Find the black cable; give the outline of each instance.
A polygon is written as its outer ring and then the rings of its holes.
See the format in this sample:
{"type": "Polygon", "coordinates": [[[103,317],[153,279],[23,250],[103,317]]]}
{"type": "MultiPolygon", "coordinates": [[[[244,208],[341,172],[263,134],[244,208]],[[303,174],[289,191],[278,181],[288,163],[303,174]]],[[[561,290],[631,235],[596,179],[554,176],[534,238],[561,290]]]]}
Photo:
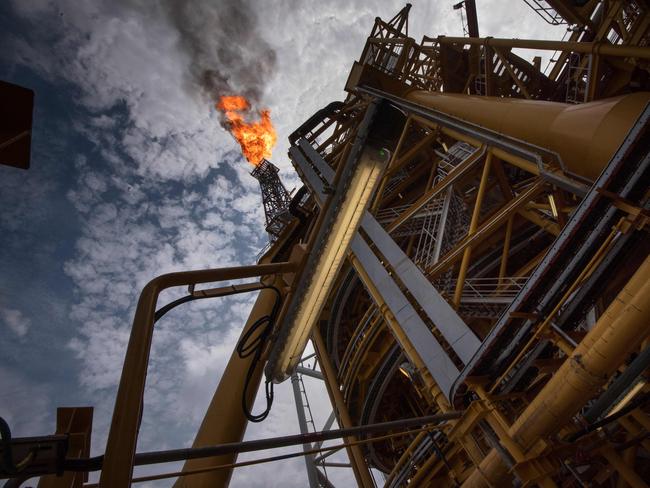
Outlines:
{"type": "Polygon", "coordinates": [[[184,303],[198,299],[205,298],[209,298],[209,296],[200,296],[188,295],[171,302],[157,310],[154,315],[154,324],[168,312],[174,308],[184,303]]]}
{"type": "Polygon", "coordinates": [[[247,404],[247,394],[252,378],[259,363],[266,344],[273,330],[278,311],[281,300],[281,295],[279,290],[273,286],[269,286],[276,294],[276,299],[270,314],[261,317],[257,320],[251,326],[243,335],[236,347],[236,350],[240,358],[244,359],[252,355],[253,356],[246,375],[242,397],[242,408],[247,419],[252,422],[260,422],[267,418],[270,412],[274,397],[273,384],[270,379],[266,379],[265,384],[266,407],[264,411],[259,414],[253,414],[247,404]]]}
{"type": "Polygon", "coordinates": [[[181,304],[200,299],[225,297],[236,294],[246,293],[263,289],[269,288],[271,287],[262,283],[259,287],[253,288],[247,288],[241,289],[237,288],[237,285],[231,285],[231,290],[227,292],[222,291],[219,295],[201,294],[205,291],[201,290],[195,294],[186,295],[167,304],[155,311],[154,318],[154,324],[159,320],[167,313],[181,304]]]}
{"type": "Polygon", "coordinates": [[[16,474],[17,469],[13,461],[12,448],[11,439],[12,439],[10,427],[4,418],[0,417],[0,433],[3,449],[2,464],[0,467],[3,471],[9,474],[16,474]]]}
{"type": "MultiPolygon", "coordinates": [[[[276,294],[276,299],[270,314],[259,318],[242,337],[236,347],[237,353],[241,359],[254,355],[246,375],[242,399],[242,408],[247,419],[253,422],[261,422],[267,417],[270,411],[274,395],[272,381],[266,380],[265,391],[267,403],[266,409],[260,414],[252,414],[246,402],[247,393],[251,379],[260,360],[266,343],[273,329],[281,299],[280,291],[276,287],[268,285],[263,285],[258,289],[272,289],[276,294]],[[258,334],[254,335],[258,330],[258,334]]],[[[216,298],[209,295],[187,295],[171,302],[157,310],[154,315],[154,323],[175,307],[193,300],[207,298],[216,298]]],[[[224,296],[255,291],[250,289],[238,290],[234,287],[232,292],[219,296],[224,296]]]]}

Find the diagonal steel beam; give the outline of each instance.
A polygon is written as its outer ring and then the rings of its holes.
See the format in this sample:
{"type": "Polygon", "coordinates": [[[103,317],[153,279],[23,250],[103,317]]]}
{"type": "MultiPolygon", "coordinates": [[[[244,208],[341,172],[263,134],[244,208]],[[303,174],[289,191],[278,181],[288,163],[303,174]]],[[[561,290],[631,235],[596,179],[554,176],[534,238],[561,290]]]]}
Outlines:
{"type": "Polygon", "coordinates": [[[463,239],[437,263],[429,268],[426,272],[430,278],[434,278],[454,264],[461,258],[465,250],[469,246],[476,246],[484,240],[503,223],[511,215],[527,202],[541,192],[544,186],[544,180],[538,180],[533,185],[509,202],[490,219],[481,226],[474,234],[463,239]]]}
{"type": "Polygon", "coordinates": [[[405,211],[394,221],[387,227],[387,232],[392,232],[414,215],[432,199],[444,191],[444,190],[457,181],[476,165],[482,158],[485,152],[485,146],[474,152],[471,156],[461,163],[442,180],[432,188],[425,193],[419,198],[405,211]]]}

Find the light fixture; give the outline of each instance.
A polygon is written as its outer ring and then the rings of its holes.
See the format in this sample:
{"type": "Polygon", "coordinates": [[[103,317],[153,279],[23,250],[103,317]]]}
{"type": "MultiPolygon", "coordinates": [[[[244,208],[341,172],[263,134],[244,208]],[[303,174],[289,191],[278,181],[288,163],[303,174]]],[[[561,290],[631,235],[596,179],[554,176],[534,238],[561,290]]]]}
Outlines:
{"type": "Polygon", "coordinates": [[[413,378],[413,374],[415,373],[415,368],[407,361],[405,361],[400,364],[399,368],[398,368],[401,373],[410,380],[414,379],[413,378]]]}
{"type": "Polygon", "coordinates": [[[348,172],[344,171],[329,205],[331,209],[322,214],[323,223],[322,232],[316,239],[322,241],[319,254],[310,256],[305,270],[310,276],[306,283],[302,283],[294,294],[296,302],[291,304],[286,315],[286,322],[282,325],[270,354],[266,370],[267,377],[279,383],[289,377],[299,361],[311,331],[316,325],[324,304],[331,291],[334,280],[338,273],[362,218],[378,185],[380,177],[390,157],[390,150],[366,147],[362,152],[355,167],[348,172]]]}
{"type": "Polygon", "coordinates": [[[551,194],[549,194],[548,197],[549,202],[552,213],[555,219],[556,218],[557,220],[558,216],[558,212],[557,207],[554,198],[555,197],[551,194]]]}
{"type": "Polygon", "coordinates": [[[633,386],[627,394],[616,404],[608,414],[610,416],[615,414],[626,406],[632,398],[634,398],[639,391],[646,385],[646,381],[642,379],[637,384],[633,386]]]}

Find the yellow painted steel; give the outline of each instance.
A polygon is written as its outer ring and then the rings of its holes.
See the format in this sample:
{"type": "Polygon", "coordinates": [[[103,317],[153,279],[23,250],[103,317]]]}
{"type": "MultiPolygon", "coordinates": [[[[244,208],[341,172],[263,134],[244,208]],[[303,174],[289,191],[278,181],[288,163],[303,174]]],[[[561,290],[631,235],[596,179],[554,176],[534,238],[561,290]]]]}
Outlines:
{"type": "MultiPolygon", "coordinates": [[[[559,154],[570,172],[594,180],[609,161],[650,99],[650,93],[642,92],[576,105],[544,101],[451,94],[414,90],[405,94],[408,100],[512,137],[546,148],[559,154]]],[[[505,159],[502,155],[495,152],[495,156],[505,159]]]]}
{"type": "MultiPolygon", "coordinates": [[[[581,408],[585,401],[592,397],[627,357],[648,336],[647,319],[650,309],[650,257],[648,257],[625,286],[574,351],[510,428],[507,434],[526,451],[532,450],[537,441],[558,430],[569,422],[572,416],[581,408]]],[[[464,483],[463,487],[479,487],[507,482],[508,472],[495,450],[491,450],[472,475],[464,483]]]]}
{"type": "MultiPolygon", "coordinates": [[[[403,145],[413,119],[411,115],[409,115],[406,120],[402,130],[395,150],[391,156],[391,158],[387,165],[387,170],[382,177],[375,195],[379,196],[378,197],[384,194],[384,189],[390,178],[387,175],[395,163],[403,145]]],[[[378,209],[382,199],[377,197],[371,205],[371,209],[373,213],[378,209]]]]}
{"type": "Polygon", "coordinates": [[[158,296],[165,288],[260,276],[267,274],[295,271],[295,265],[291,263],[275,263],[258,265],[171,273],[154,278],[143,288],[138,302],[127,349],[113,414],[99,486],[103,488],[125,488],[130,486],[143,400],[143,396],[154,326],[154,315],[158,296]]]}
{"type": "MultiPolygon", "coordinates": [[[[597,251],[591,258],[579,275],[569,287],[554,308],[537,327],[535,332],[508,367],[494,384],[495,385],[499,384],[507,375],[511,369],[520,361],[536,340],[549,331],[552,319],[577,289],[582,282],[589,277],[597,265],[603,260],[613,244],[619,232],[618,228],[613,228],[608,236],[597,251]]],[[[569,356],[574,348],[555,333],[551,333],[549,338],[569,356]]],[[[537,261],[541,261],[546,252],[545,250],[524,267],[530,270],[529,266],[537,261]]],[[[515,275],[521,276],[525,274],[522,267],[515,275]]]]}
{"type": "Polygon", "coordinates": [[[427,435],[427,432],[421,432],[412,440],[408,446],[404,451],[397,462],[392,469],[385,481],[384,485],[389,486],[397,474],[409,461],[415,450],[420,444],[427,435]]]}
{"type": "Polygon", "coordinates": [[[420,373],[429,393],[440,410],[445,412],[450,410],[450,406],[448,401],[439,387],[428,372],[424,362],[417,351],[406,333],[391,311],[361,263],[353,253],[350,253],[349,259],[367,290],[375,302],[382,317],[395,336],[409,361],[413,364],[420,373]]]}
{"type": "Polygon", "coordinates": [[[508,260],[510,249],[510,244],[512,236],[513,221],[515,220],[511,216],[507,221],[504,240],[504,244],[499,268],[499,286],[503,286],[503,280],[506,275],[508,260]]]}
{"type": "MultiPolygon", "coordinates": [[[[335,411],[336,417],[340,428],[348,428],[354,425],[350,416],[347,408],[336,380],[336,374],[332,365],[320,332],[317,327],[312,330],[311,336],[318,360],[323,374],[330,399],[335,411]]],[[[353,445],[346,447],[355,478],[358,486],[364,488],[372,488],[374,485],[369,469],[359,445],[353,445]]],[[[346,437],[344,442],[349,443],[355,442],[357,438],[351,437],[346,437]]]]}
{"type": "MultiPolygon", "coordinates": [[[[474,234],[478,228],[480,212],[488,180],[492,158],[492,152],[488,151],[476,196],[474,208],[468,230],[468,237],[474,234]]],[[[467,246],[464,251],[457,280],[453,301],[456,308],[460,307],[461,298],[472,250],[472,246],[467,246]]]]}
{"type": "Polygon", "coordinates": [[[497,229],[515,212],[523,205],[532,199],[543,190],[544,183],[541,179],[532,184],[515,198],[511,200],[490,219],[478,228],[476,232],[463,238],[460,242],[439,261],[427,269],[428,276],[436,276],[447,269],[461,258],[466,247],[477,245],[490,235],[497,229]]]}
{"type": "Polygon", "coordinates": [[[461,163],[444,178],[410,205],[408,209],[401,213],[398,218],[391,222],[387,228],[387,232],[392,232],[414,215],[436,196],[440,194],[456,181],[470,170],[480,161],[485,152],[485,146],[475,150],[471,156],[461,163]]]}
{"type": "MultiPolygon", "coordinates": [[[[242,441],[248,422],[242,409],[242,399],[246,375],[254,355],[241,358],[237,351],[233,351],[193,443],[192,447],[201,447],[218,444],[242,441]]],[[[173,486],[177,488],[215,488],[228,486],[232,473],[232,469],[222,469],[180,477],[173,486]]],[[[259,294],[240,337],[244,336],[253,324],[260,318],[271,313],[276,299],[276,293],[270,289],[263,289],[259,294]]],[[[183,465],[183,471],[189,471],[217,465],[233,464],[237,458],[237,453],[189,460],[183,465]]],[[[252,406],[262,377],[264,361],[260,361],[251,378],[246,399],[247,404],[252,406]]],[[[274,286],[282,290],[281,278],[277,277],[274,286]]]]}
{"type": "Polygon", "coordinates": [[[619,481],[623,480],[629,484],[632,488],[648,488],[648,486],[634,470],[631,466],[626,463],[616,452],[612,447],[608,446],[599,451],[616,470],[620,476],[619,481]]]}
{"type": "MultiPolygon", "coordinates": [[[[68,435],[66,457],[68,459],[88,458],[90,454],[91,433],[92,429],[93,407],[60,407],[57,409],[56,422],[57,425],[55,435],[68,435]]],[[[41,477],[36,488],[81,488],[88,479],[88,473],[70,471],[66,471],[62,474],[51,474],[41,477]]]]}

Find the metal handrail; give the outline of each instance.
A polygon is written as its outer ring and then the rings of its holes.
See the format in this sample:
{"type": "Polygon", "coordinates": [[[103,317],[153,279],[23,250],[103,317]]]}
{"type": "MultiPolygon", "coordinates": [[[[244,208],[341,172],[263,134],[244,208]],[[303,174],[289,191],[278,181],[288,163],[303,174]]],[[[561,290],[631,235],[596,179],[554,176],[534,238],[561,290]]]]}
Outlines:
{"type": "Polygon", "coordinates": [[[488,302],[511,300],[516,296],[523,287],[528,279],[528,277],[486,277],[484,278],[469,278],[465,279],[465,284],[461,298],[461,302],[483,301],[488,302]]]}

